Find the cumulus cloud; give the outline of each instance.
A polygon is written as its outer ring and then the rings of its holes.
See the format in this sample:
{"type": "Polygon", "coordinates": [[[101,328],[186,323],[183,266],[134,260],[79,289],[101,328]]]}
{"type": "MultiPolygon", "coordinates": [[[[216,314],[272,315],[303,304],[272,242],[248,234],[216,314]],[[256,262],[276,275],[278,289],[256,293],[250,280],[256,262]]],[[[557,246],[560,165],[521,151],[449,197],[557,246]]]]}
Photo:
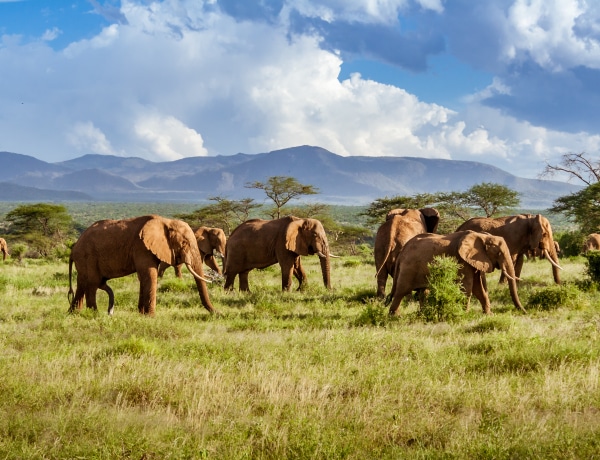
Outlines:
{"type": "MultiPolygon", "coordinates": [[[[263,2],[175,0],[166,2],[123,0],[118,11],[111,9],[109,17],[118,18],[93,37],[78,40],[61,49],[51,48],[50,35],[26,44],[20,37],[0,36],[0,65],[4,85],[0,85],[0,148],[58,161],[86,153],[138,156],[157,161],[173,160],[189,156],[262,152],[304,144],[318,145],[341,155],[414,156],[484,161],[535,178],[545,160],[573,150],[597,151],[600,141],[594,115],[600,100],[595,48],[600,30],[588,16],[591,7],[580,1],[500,0],[489,2],[422,0],[272,0],[263,2]],[[357,73],[340,81],[340,70],[348,54],[367,56],[413,71],[426,71],[430,56],[450,52],[476,68],[494,72],[497,76],[487,88],[464,98],[462,107],[452,110],[439,104],[425,102],[405,89],[366,78],[357,73]],[[570,84],[571,92],[559,88],[570,84]]],[[[221,186],[226,190],[233,178],[223,177],[221,186]]]]}

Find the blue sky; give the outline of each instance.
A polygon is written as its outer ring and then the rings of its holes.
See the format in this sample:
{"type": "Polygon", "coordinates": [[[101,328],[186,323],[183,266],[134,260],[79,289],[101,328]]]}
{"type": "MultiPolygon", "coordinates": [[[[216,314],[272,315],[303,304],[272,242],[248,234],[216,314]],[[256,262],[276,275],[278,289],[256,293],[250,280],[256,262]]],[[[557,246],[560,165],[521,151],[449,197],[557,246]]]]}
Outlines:
{"type": "Polygon", "coordinates": [[[575,0],[111,0],[0,0],[0,150],[30,155],[53,163],[90,153],[142,157],[156,162],[194,156],[257,153],[300,145],[317,145],[340,155],[405,156],[482,161],[523,177],[537,177],[547,161],[555,164],[565,152],[584,152],[598,156],[600,141],[600,2],[575,0]]]}

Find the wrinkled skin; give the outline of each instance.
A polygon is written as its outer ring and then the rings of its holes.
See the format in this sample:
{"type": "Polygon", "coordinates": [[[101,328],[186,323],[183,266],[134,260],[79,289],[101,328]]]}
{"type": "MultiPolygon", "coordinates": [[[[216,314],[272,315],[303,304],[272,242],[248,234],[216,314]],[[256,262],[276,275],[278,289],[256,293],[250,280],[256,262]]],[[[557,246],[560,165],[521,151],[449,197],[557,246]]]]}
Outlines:
{"type": "Polygon", "coordinates": [[[279,262],[282,273],[282,290],[290,291],[292,283],[292,274],[298,279],[300,290],[306,279],[306,274],[302,267],[300,257],[317,254],[320,259],[324,285],[329,289],[331,288],[330,275],[330,259],[328,241],[322,223],[315,219],[303,219],[290,216],[279,219],[269,220],[254,219],[247,221],[238,226],[231,234],[227,242],[224,274],[226,279],[224,288],[232,291],[235,278],[239,275],[239,291],[249,291],[248,274],[252,269],[262,269],[279,262]]]}
{"type": "Polygon", "coordinates": [[[114,306],[114,295],[112,289],[106,284],[108,280],[136,273],[140,282],[138,309],[140,313],[153,316],[155,312],[158,267],[161,260],[171,265],[185,264],[194,276],[202,304],[211,313],[216,312],[209,299],[206,283],[203,278],[201,258],[194,233],[187,223],[154,215],[150,215],[122,220],[104,220],[96,222],[86,229],[72,248],[69,266],[69,286],[70,312],[82,309],[84,296],[88,308],[97,309],[96,296],[98,288],[106,291],[109,297],[108,313],[112,314],[114,306]],[[77,286],[74,297],[71,282],[72,268],[73,262],[77,270],[77,286]]]}
{"type": "Polygon", "coordinates": [[[424,208],[422,209],[394,209],[387,213],[386,220],[379,228],[377,232],[374,247],[374,253],[377,282],[377,294],[378,298],[384,298],[388,276],[394,277],[394,269],[397,257],[404,244],[414,236],[418,234],[436,232],[440,217],[439,212],[433,208],[424,208]]]}
{"type": "Polygon", "coordinates": [[[2,252],[3,258],[3,260],[6,260],[6,257],[10,255],[9,253],[8,246],[5,240],[6,239],[0,238],[0,252],[2,252]]]}
{"type": "MultiPolygon", "coordinates": [[[[529,251],[539,249],[542,253],[546,251],[554,263],[558,265],[558,259],[551,226],[548,220],[541,215],[522,214],[518,215],[494,218],[472,218],[462,224],[456,231],[470,230],[490,233],[504,238],[511,254],[517,278],[521,273],[525,254],[529,251]]],[[[559,268],[551,263],[555,283],[560,284],[560,277],[559,268]]]]}
{"type": "Polygon", "coordinates": [[[468,231],[462,231],[446,235],[426,234],[417,235],[406,243],[399,255],[397,261],[392,292],[392,300],[389,311],[390,315],[395,315],[403,298],[417,290],[421,292],[421,304],[424,299],[424,291],[428,288],[429,264],[433,261],[434,257],[442,255],[455,258],[461,265],[459,272],[462,288],[469,300],[472,294],[479,300],[486,315],[492,313],[488,294],[485,274],[490,273],[496,269],[505,270],[509,277],[509,289],[515,307],[525,312],[518,297],[514,268],[509,250],[503,238],[484,233],[468,231]]]}
{"type": "Polygon", "coordinates": [[[588,235],[584,244],[583,249],[583,253],[586,253],[593,250],[600,250],[600,234],[597,233],[593,233],[588,235]]]}
{"type": "MultiPolygon", "coordinates": [[[[226,237],[225,232],[220,228],[208,227],[200,226],[194,232],[203,262],[218,274],[222,274],[222,271],[216,259],[225,257],[226,241],[226,237]]],[[[161,277],[169,266],[166,262],[160,262],[158,277],[161,277]]],[[[181,264],[174,267],[177,277],[182,278],[181,264]]]]}

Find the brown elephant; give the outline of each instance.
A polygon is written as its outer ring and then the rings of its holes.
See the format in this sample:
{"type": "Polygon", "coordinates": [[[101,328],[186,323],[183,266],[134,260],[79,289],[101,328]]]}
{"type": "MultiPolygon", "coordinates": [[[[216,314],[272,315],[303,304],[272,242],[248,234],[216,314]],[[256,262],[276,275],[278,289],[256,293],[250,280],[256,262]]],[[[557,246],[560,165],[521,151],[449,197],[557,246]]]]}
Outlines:
{"type": "Polygon", "coordinates": [[[320,260],[324,285],[329,289],[331,288],[330,273],[330,257],[328,241],[324,228],[320,221],[316,219],[302,219],[292,216],[271,220],[254,219],[245,222],[238,226],[231,234],[227,242],[224,274],[225,278],[225,290],[232,290],[235,279],[239,274],[239,291],[249,291],[248,274],[252,269],[262,269],[279,262],[282,274],[282,290],[287,291],[291,290],[292,280],[292,274],[299,280],[299,290],[306,279],[306,274],[302,267],[300,257],[317,254],[320,260]]]}
{"type": "Polygon", "coordinates": [[[385,292],[388,275],[393,278],[396,259],[404,244],[414,236],[423,233],[436,233],[441,214],[434,208],[424,208],[422,209],[394,209],[387,213],[386,220],[379,228],[377,232],[374,247],[374,256],[376,269],[377,287],[377,297],[385,298],[385,292]]]}
{"type": "Polygon", "coordinates": [[[511,254],[517,279],[521,273],[525,254],[530,250],[539,249],[552,266],[554,282],[560,285],[560,277],[558,259],[551,226],[548,219],[539,214],[535,215],[527,214],[516,215],[494,218],[477,217],[467,220],[456,231],[470,230],[490,233],[504,238],[511,254]]]}
{"type": "Polygon", "coordinates": [[[183,263],[194,276],[202,304],[210,312],[214,314],[215,310],[210,301],[202,267],[200,252],[193,232],[189,225],[181,220],[169,219],[154,214],[122,220],[103,220],[96,222],[86,229],[72,248],[69,264],[69,294],[70,304],[69,313],[82,308],[84,295],[87,307],[97,309],[96,294],[98,288],[106,291],[109,297],[108,313],[112,315],[114,306],[114,295],[112,289],[106,284],[108,280],[136,273],[140,282],[138,309],[141,314],[155,315],[158,266],[162,261],[174,266],[183,263]],[[73,262],[77,270],[77,288],[74,296],[71,282],[73,262]]]}
{"type": "Polygon", "coordinates": [[[0,252],[2,252],[3,258],[3,260],[6,260],[6,257],[10,255],[9,253],[8,246],[5,239],[4,238],[0,238],[0,252]]]}
{"type": "MultiPolygon", "coordinates": [[[[225,232],[221,228],[200,226],[194,232],[203,262],[210,268],[218,274],[222,274],[221,268],[217,262],[217,258],[225,258],[226,240],[225,232]]],[[[160,262],[158,276],[161,277],[169,266],[166,262],[160,262]]],[[[177,277],[182,278],[181,264],[174,267],[177,277]]]]}
{"type": "Polygon", "coordinates": [[[592,233],[587,236],[583,248],[583,253],[586,253],[593,250],[600,250],[600,234],[596,233],[592,233]]]}
{"type": "Polygon", "coordinates": [[[459,275],[462,288],[469,300],[472,293],[482,305],[483,313],[490,314],[491,310],[487,287],[485,274],[499,269],[507,275],[511,297],[515,307],[525,312],[518,297],[516,278],[511,256],[504,238],[486,233],[467,231],[459,231],[448,235],[426,234],[417,235],[405,244],[397,259],[392,294],[392,300],[389,312],[391,316],[395,314],[403,298],[415,290],[421,291],[421,304],[424,299],[424,292],[428,286],[429,269],[428,264],[432,262],[435,256],[449,256],[457,259],[460,264],[459,275]]]}

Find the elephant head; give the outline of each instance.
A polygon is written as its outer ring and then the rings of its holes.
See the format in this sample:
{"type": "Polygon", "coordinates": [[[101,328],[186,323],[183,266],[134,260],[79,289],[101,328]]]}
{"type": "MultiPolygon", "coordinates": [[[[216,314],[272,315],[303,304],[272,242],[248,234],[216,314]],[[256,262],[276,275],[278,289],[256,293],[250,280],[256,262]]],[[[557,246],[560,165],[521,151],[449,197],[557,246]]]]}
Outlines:
{"type": "Polygon", "coordinates": [[[194,232],[201,255],[205,263],[213,270],[220,274],[222,273],[221,269],[217,263],[216,258],[224,259],[226,251],[226,237],[224,231],[220,228],[200,227],[194,232]]]}
{"type": "Polygon", "coordinates": [[[561,268],[558,264],[558,255],[555,243],[553,237],[552,229],[548,219],[539,214],[534,216],[529,216],[529,250],[539,250],[542,255],[552,264],[553,276],[556,283],[560,283],[560,276],[559,271],[561,268]]]}
{"type": "Polygon", "coordinates": [[[327,237],[322,223],[316,219],[300,219],[294,218],[287,227],[285,235],[285,243],[286,249],[302,256],[312,255],[316,254],[319,256],[324,284],[327,288],[331,288],[330,273],[330,255],[327,237]]]}
{"type": "Polygon", "coordinates": [[[439,210],[430,207],[426,207],[418,210],[399,208],[390,210],[386,216],[386,221],[389,220],[395,216],[411,217],[422,222],[428,233],[436,233],[440,218],[439,210]],[[417,214],[417,210],[420,214],[420,215],[417,214]]]}
{"type": "Polygon", "coordinates": [[[477,270],[486,273],[490,273],[497,269],[501,270],[508,280],[511,297],[515,306],[524,312],[525,311],[520,302],[518,295],[515,271],[510,252],[503,238],[489,234],[468,231],[459,239],[458,254],[462,260],[477,270]]]}

